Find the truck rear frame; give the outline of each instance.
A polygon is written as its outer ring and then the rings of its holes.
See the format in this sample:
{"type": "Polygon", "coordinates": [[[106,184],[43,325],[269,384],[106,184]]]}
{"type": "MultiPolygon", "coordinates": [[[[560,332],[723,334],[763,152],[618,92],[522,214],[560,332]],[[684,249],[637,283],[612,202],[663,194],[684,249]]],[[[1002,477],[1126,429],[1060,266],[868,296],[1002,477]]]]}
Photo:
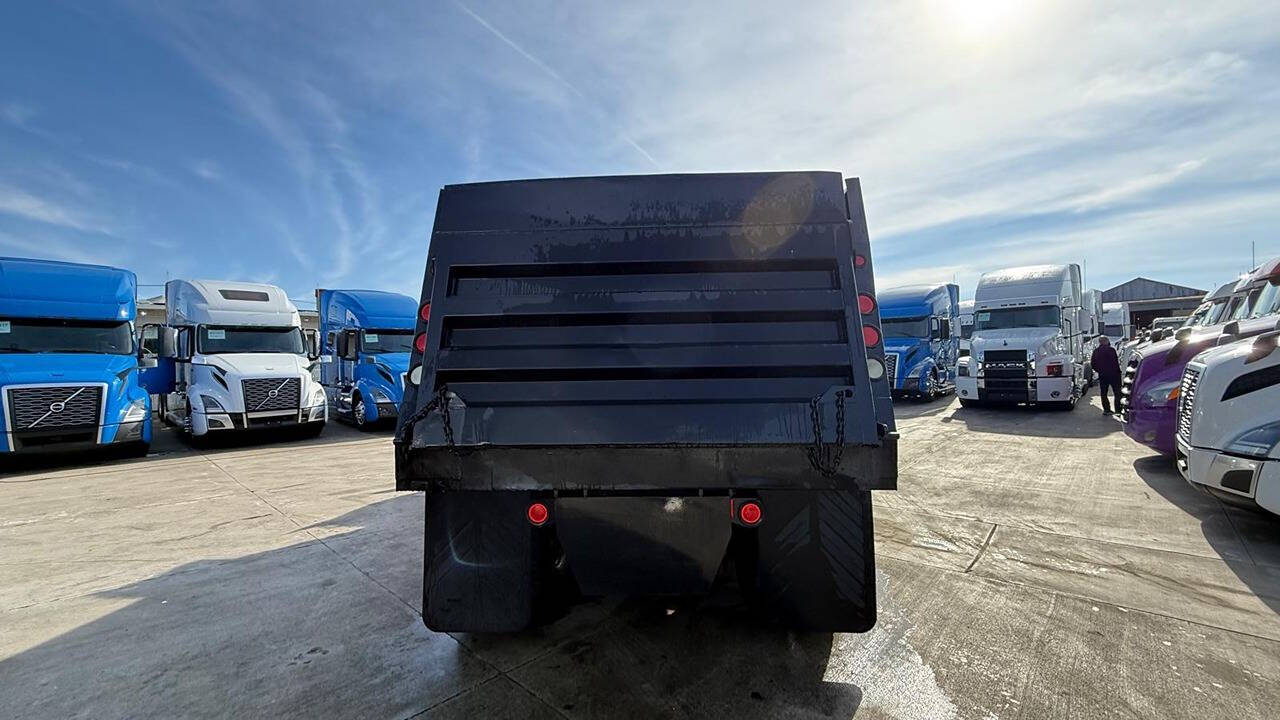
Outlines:
{"type": "Polygon", "coordinates": [[[870,490],[896,488],[896,444],[860,189],[855,178],[845,187],[839,174],[800,172],[577,178],[448,186],[441,191],[424,284],[415,345],[396,437],[396,488],[427,490],[423,620],[434,630],[517,631],[556,611],[562,589],[573,586],[587,593],[695,594],[707,591],[725,562],[734,566],[745,594],[763,610],[796,627],[860,632],[875,624],[875,583],[870,490]]]}

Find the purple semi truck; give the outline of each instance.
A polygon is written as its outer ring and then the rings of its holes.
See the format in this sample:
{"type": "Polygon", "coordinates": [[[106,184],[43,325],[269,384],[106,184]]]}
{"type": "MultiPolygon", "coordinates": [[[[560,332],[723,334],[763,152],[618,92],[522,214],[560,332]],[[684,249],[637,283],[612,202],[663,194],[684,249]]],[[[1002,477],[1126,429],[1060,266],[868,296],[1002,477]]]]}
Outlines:
{"type": "Polygon", "coordinates": [[[1280,257],[1265,263],[1240,280],[1216,291],[1185,325],[1168,338],[1141,344],[1128,354],[1121,385],[1121,416],[1127,436],[1163,454],[1174,455],[1178,400],[1184,370],[1189,361],[1199,353],[1214,346],[1277,329],[1277,317],[1280,313],[1280,257]]]}

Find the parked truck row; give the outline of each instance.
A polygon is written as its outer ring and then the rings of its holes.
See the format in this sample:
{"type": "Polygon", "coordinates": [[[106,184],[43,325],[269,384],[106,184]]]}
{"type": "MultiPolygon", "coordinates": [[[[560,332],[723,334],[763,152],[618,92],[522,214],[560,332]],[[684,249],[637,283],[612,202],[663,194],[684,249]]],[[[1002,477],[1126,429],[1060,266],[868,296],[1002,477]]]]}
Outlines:
{"type": "Polygon", "coordinates": [[[137,326],[137,280],[131,271],[109,267],[32,259],[0,258],[0,421],[4,436],[0,453],[13,455],[108,447],[129,454],[146,455],[152,439],[154,419],[170,424],[193,440],[210,435],[247,430],[308,435],[320,434],[332,412],[361,428],[394,423],[402,395],[418,304],[408,296],[365,290],[318,290],[321,337],[304,333],[297,308],[281,288],[267,284],[209,280],[172,280],[165,284],[165,322],[137,326]]]}

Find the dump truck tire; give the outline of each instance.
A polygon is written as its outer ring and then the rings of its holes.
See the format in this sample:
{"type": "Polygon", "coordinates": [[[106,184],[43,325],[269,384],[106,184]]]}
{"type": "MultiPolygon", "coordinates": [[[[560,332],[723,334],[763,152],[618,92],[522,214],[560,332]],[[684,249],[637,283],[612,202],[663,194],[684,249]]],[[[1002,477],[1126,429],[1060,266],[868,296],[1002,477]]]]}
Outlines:
{"type": "Polygon", "coordinates": [[[754,579],[749,568],[742,578],[744,565],[739,563],[739,581],[753,606],[790,628],[821,631],[864,632],[874,627],[876,614],[873,533],[870,492],[855,490],[849,491],[790,491],[760,492],[761,503],[766,513],[765,524],[756,530],[755,558],[747,558],[746,566],[754,565],[754,579]]]}
{"type": "Polygon", "coordinates": [[[426,495],[423,621],[433,631],[466,632],[515,632],[549,620],[563,613],[570,595],[571,582],[556,563],[553,527],[534,528],[524,516],[532,497],[522,492],[451,492],[426,495]]]}

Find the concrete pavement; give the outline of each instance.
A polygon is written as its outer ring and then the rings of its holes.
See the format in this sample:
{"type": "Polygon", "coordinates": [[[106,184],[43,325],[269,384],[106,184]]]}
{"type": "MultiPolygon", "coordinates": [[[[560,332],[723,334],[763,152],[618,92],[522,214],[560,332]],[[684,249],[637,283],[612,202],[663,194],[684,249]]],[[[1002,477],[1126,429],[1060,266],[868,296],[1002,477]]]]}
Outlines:
{"type": "Polygon", "coordinates": [[[945,399],[929,405],[901,404],[901,490],[875,494],[881,608],[879,625],[866,635],[799,634],[757,626],[728,596],[676,607],[635,598],[587,602],[552,626],[510,637],[431,634],[420,624],[422,497],[392,492],[390,438],[334,426],[314,441],[192,450],[166,433],[146,460],[25,467],[0,479],[0,714],[18,717],[513,717],[558,718],[690,716],[884,718],[1230,718],[1270,716],[1280,704],[1280,521],[1224,505],[1188,487],[1169,464],[1130,441],[1094,406],[1072,412],[962,409],[945,399]]]}

